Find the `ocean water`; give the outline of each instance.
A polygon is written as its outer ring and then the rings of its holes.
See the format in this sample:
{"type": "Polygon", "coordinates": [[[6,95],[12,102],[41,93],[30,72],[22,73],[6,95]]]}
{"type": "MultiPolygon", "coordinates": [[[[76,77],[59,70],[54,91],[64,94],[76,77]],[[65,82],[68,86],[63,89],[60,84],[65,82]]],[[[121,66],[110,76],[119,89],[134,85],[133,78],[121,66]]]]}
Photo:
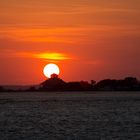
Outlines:
{"type": "Polygon", "coordinates": [[[0,93],[0,140],[51,140],[140,140],[140,92],[58,92],[54,93],[48,92],[47,93],[43,92],[16,92],[10,93],[0,93]]]}

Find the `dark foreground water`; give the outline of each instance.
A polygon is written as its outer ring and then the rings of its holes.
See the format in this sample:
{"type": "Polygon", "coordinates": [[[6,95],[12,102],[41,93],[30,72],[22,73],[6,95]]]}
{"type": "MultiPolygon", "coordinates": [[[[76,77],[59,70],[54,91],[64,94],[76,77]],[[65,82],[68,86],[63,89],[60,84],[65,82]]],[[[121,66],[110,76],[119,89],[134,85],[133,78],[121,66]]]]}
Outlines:
{"type": "Polygon", "coordinates": [[[123,92],[125,93],[118,92],[110,93],[104,92],[100,93],[96,92],[75,92],[69,93],[66,92],[62,93],[0,93],[0,140],[38,140],[42,139],[47,140],[130,140],[140,140],[140,92],[123,92]]]}

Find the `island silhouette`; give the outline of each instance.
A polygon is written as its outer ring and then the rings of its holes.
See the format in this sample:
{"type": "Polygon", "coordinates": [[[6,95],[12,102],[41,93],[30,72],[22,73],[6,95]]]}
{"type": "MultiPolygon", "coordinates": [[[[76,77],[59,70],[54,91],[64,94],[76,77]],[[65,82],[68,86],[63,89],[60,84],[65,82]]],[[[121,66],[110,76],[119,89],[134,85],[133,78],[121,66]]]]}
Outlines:
{"type": "Polygon", "coordinates": [[[0,86],[0,92],[4,92],[21,91],[32,91],[30,92],[39,91],[74,91],[140,91],[140,82],[137,78],[133,77],[127,77],[123,79],[115,80],[117,79],[105,79],[98,82],[94,81],[96,80],[91,80],[90,84],[88,81],[78,81],[66,82],[60,78],[59,78],[57,74],[52,74],[51,77],[42,82],[38,85],[34,86],[29,86],[29,87],[25,89],[21,89],[20,87],[17,89],[11,89],[4,86],[0,86]]]}

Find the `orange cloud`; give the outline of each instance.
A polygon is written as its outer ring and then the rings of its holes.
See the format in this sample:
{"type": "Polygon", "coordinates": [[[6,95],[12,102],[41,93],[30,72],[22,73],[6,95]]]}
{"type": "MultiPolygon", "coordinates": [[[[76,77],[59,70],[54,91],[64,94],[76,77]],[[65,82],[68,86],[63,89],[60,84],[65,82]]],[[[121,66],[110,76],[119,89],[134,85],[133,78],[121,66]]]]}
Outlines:
{"type": "Polygon", "coordinates": [[[20,57],[29,58],[33,58],[47,60],[53,60],[55,61],[68,60],[73,58],[71,56],[64,53],[54,52],[16,52],[12,50],[4,50],[0,52],[0,56],[1,58],[10,57],[10,58],[17,57],[17,58],[20,57]]]}
{"type": "Polygon", "coordinates": [[[0,37],[5,38],[9,38],[15,40],[21,41],[38,42],[58,43],[73,43],[78,40],[78,35],[79,37],[84,30],[85,32],[85,29],[83,28],[73,28],[75,27],[70,28],[66,27],[62,28],[48,28],[40,27],[41,26],[34,28],[22,27],[24,28],[12,27],[7,28],[3,27],[0,27],[0,37]]]}
{"type": "Polygon", "coordinates": [[[35,55],[37,56],[35,57],[48,60],[64,60],[71,59],[71,58],[64,54],[60,53],[40,53],[35,55]]]}
{"type": "Polygon", "coordinates": [[[20,57],[29,57],[41,59],[45,60],[49,60],[58,61],[71,59],[71,57],[65,54],[61,53],[56,53],[52,52],[54,53],[49,52],[43,53],[45,52],[41,53],[37,53],[27,52],[23,52],[21,53],[17,53],[17,56],[20,57]]]}

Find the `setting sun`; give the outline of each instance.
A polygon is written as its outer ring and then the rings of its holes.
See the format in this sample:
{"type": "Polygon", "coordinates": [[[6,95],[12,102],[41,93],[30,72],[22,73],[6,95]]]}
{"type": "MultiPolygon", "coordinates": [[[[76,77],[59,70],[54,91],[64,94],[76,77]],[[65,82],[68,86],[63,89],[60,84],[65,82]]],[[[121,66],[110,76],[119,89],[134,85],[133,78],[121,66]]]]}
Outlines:
{"type": "Polygon", "coordinates": [[[47,78],[51,78],[52,73],[53,74],[55,74],[59,75],[60,71],[58,66],[55,64],[50,63],[52,64],[47,64],[44,68],[43,72],[44,74],[47,78]]]}

